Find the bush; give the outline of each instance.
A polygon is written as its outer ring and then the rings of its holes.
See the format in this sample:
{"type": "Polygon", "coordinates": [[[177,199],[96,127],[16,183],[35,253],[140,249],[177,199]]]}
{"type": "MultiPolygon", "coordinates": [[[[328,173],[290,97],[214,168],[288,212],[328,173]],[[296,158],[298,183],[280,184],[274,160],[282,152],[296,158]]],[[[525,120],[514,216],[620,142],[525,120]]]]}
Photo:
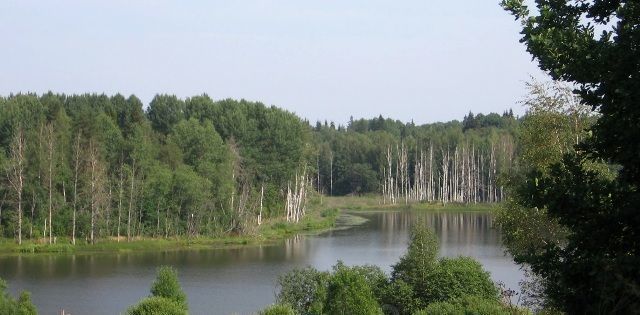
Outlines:
{"type": "Polygon", "coordinates": [[[30,292],[22,291],[17,301],[12,298],[6,291],[7,286],[6,282],[2,279],[0,279],[0,314],[32,315],[37,315],[37,310],[30,298],[30,292]]]}
{"type": "Polygon", "coordinates": [[[327,314],[361,314],[365,315],[372,314],[383,314],[374,296],[373,292],[366,279],[358,270],[344,266],[340,261],[334,268],[334,272],[329,282],[325,310],[327,314]]]}
{"type": "Polygon", "coordinates": [[[131,307],[127,310],[127,315],[186,315],[187,311],[183,307],[183,305],[179,304],[173,300],[168,298],[163,297],[153,296],[154,297],[149,297],[142,300],[136,305],[131,307]]]}
{"type": "Polygon", "coordinates": [[[17,301],[17,314],[22,315],[37,315],[38,313],[37,309],[31,300],[31,294],[27,291],[22,291],[17,301]]]}
{"type": "Polygon", "coordinates": [[[428,277],[431,273],[435,265],[438,252],[438,240],[434,233],[423,224],[417,224],[411,229],[410,241],[407,252],[393,268],[392,275],[392,280],[402,280],[413,287],[418,292],[424,291],[424,287],[427,283],[428,277]]]}
{"type": "Polygon", "coordinates": [[[436,302],[430,304],[426,308],[413,313],[413,315],[465,315],[465,311],[460,305],[454,304],[450,302],[436,302]]]}
{"type": "MultiPolygon", "coordinates": [[[[371,289],[376,299],[379,303],[382,303],[384,298],[386,286],[388,285],[388,276],[384,273],[380,267],[372,265],[365,265],[361,266],[354,266],[349,268],[353,271],[359,274],[364,278],[368,285],[371,289]]],[[[341,262],[338,262],[338,265],[341,265],[341,262]]]]}
{"type": "Polygon", "coordinates": [[[259,315],[295,315],[296,313],[294,309],[288,304],[275,304],[270,306],[259,312],[259,315]]]}
{"type": "Polygon", "coordinates": [[[152,296],[166,298],[173,301],[180,306],[186,311],[188,307],[186,295],[183,291],[179,283],[176,270],[169,266],[163,266],[158,269],[156,281],[153,282],[151,289],[152,296]]]}
{"type": "Polygon", "coordinates": [[[329,272],[322,272],[310,267],[302,269],[295,269],[281,276],[278,281],[280,287],[280,291],[277,297],[278,303],[284,304],[288,304],[298,313],[302,315],[323,314],[323,309],[327,294],[327,289],[330,276],[329,272]]]}
{"type": "Polygon", "coordinates": [[[168,315],[187,314],[188,307],[186,295],[183,291],[178,281],[177,272],[172,267],[166,266],[161,266],[157,272],[157,276],[152,285],[150,291],[152,295],[140,301],[138,304],[131,307],[127,310],[127,314],[132,315],[168,315]]]}
{"type": "Polygon", "coordinates": [[[384,287],[383,298],[381,303],[383,310],[388,314],[411,314],[422,307],[419,300],[414,297],[413,287],[402,280],[395,280],[384,287]]]}
{"type": "Polygon", "coordinates": [[[464,297],[444,302],[435,302],[430,304],[424,309],[413,314],[416,315],[497,315],[504,315],[527,314],[528,312],[502,305],[499,301],[476,296],[466,296],[464,297]]]}
{"type": "Polygon", "coordinates": [[[426,304],[433,302],[444,301],[461,298],[465,296],[475,296],[498,301],[498,289],[492,281],[488,272],[484,271],[481,264],[469,257],[452,258],[442,258],[428,276],[426,285],[421,295],[425,297],[426,304]]]}

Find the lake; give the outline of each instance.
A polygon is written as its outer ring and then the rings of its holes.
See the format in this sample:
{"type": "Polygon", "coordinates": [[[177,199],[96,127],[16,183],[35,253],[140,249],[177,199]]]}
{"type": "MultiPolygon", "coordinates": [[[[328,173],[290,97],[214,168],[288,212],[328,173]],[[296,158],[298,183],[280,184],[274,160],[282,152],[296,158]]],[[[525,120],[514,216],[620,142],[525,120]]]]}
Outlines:
{"type": "Polygon", "coordinates": [[[119,314],[148,294],[158,265],[171,265],[177,268],[181,284],[187,294],[191,314],[250,314],[275,301],[277,276],[294,268],[310,265],[326,271],[340,259],[347,265],[362,264],[375,264],[389,272],[391,267],[406,250],[409,227],[419,218],[434,228],[440,240],[440,256],[471,256],[480,261],[496,281],[501,281],[515,290],[523,274],[502,249],[499,231],[493,227],[493,214],[474,212],[385,211],[351,213],[369,219],[365,223],[345,229],[338,229],[318,235],[300,235],[272,245],[221,249],[65,255],[32,255],[0,257],[0,277],[8,281],[11,293],[26,289],[32,293],[32,298],[41,314],[59,314],[61,309],[74,315],[93,314],[119,314]]]}

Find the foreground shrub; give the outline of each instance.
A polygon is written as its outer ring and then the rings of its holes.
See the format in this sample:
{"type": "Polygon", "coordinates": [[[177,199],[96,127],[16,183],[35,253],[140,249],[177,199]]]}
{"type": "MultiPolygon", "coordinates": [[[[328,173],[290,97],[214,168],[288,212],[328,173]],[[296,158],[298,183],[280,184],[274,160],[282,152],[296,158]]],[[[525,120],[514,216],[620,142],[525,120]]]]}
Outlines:
{"type": "MultiPolygon", "coordinates": [[[[372,291],[373,294],[376,300],[381,304],[384,299],[386,292],[386,288],[388,284],[389,278],[380,267],[372,265],[364,265],[362,266],[355,266],[349,267],[353,272],[357,273],[363,277],[372,291]]],[[[339,261],[338,264],[344,266],[339,261]]]]}
{"type": "Polygon", "coordinates": [[[335,315],[360,314],[382,314],[380,307],[374,296],[373,292],[366,279],[361,273],[361,270],[350,268],[339,262],[334,268],[334,273],[330,279],[327,294],[327,298],[325,306],[325,310],[327,314],[335,315]]]}
{"type": "Polygon", "coordinates": [[[499,301],[499,290],[492,281],[488,272],[484,271],[481,264],[469,257],[449,258],[437,259],[438,251],[438,243],[435,234],[423,225],[415,225],[412,230],[408,251],[393,268],[391,279],[377,266],[361,266],[347,267],[341,261],[334,267],[332,273],[322,272],[312,268],[298,269],[280,277],[279,282],[281,289],[277,299],[279,303],[290,304],[297,313],[302,315],[317,314],[379,314],[383,312],[387,314],[413,314],[418,310],[427,308],[445,314],[464,310],[466,297],[473,296],[488,302],[479,306],[502,307],[499,301]]]}
{"type": "Polygon", "coordinates": [[[186,295],[183,291],[179,283],[176,270],[169,266],[163,266],[158,269],[156,280],[153,283],[150,291],[153,297],[162,297],[173,301],[180,306],[185,310],[189,309],[188,308],[186,295]]]}
{"type": "Polygon", "coordinates": [[[270,306],[259,312],[259,315],[296,315],[296,313],[294,309],[288,304],[275,304],[270,306]]]}
{"type": "Polygon", "coordinates": [[[150,291],[152,296],[143,299],[137,304],[131,307],[127,310],[127,314],[132,315],[168,315],[187,314],[188,307],[186,295],[183,291],[179,283],[176,270],[168,266],[163,266],[158,269],[156,278],[152,284],[150,291]]]}
{"type": "Polygon", "coordinates": [[[278,281],[281,290],[277,296],[277,302],[281,304],[289,304],[298,314],[305,315],[319,315],[323,314],[323,308],[327,295],[327,291],[330,275],[328,272],[322,272],[310,267],[302,269],[295,269],[281,276],[278,281]]]}
{"type": "Polygon", "coordinates": [[[518,309],[513,307],[505,306],[495,299],[476,296],[465,296],[460,298],[454,299],[444,302],[435,302],[430,304],[424,309],[413,314],[416,315],[496,315],[509,315],[530,314],[525,310],[518,309]]]}
{"type": "Polygon", "coordinates": [[[414,297],[413,287],[402,280],[396,280],[385,286],[381,304],[385,314],[411,314],[422,307],[418,299],[414,297]]]}
{"type": "Polygon", "coordinates": [[[26,291],[21,292],[19,298],[15,300],[6,292],[7,284],[3,279],[0,279],[0,314],[30,315],[37,315],[37,309],[33,304],[30,297],[30,293],[26,291]]]}
{"type": "Polygon", "coordinates": [[[427,280],[429,275],[434,267],[438,253],[438,241],[436,236],[432,231],[422,224],[415,224],[411,231],[410,240],[407,252],[393,268],[392,275],[393,280],[402,280],[420,291],[427,285],[427,280]]]}
{"type": "Polygon", "coordinates": [[[152,296],[154,297],[149,297],[142,300],[136,305],[131,307],[127,310],[127,315],[186,315],[187,311],[181,305],[170,299],[162,297],[152,296]]]}
{"type": "Polygon", "coordinates": [[[498,289],[492,281],[488,272],[484,271],[481,264],[472,258],[468,257],[459,257],[457,258],[442,258],[428,276],[428,279],[424,291],[425,302],[428,304],[433,302],[444,301],[461,298],[465,296],[476,296],[487,299],[498,301],[498,289]]]}

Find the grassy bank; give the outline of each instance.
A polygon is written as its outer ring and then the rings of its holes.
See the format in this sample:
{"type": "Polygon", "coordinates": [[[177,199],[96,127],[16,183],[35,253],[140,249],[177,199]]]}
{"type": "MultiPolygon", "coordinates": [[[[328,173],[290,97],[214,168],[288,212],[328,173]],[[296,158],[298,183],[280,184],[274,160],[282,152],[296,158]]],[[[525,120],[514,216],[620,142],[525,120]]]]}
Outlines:
{"type": "Polygon", "coordinates": [[[364,196],[350,196],[328,197],[322,197],[322,205],[327,208],[334,208],[344,210],[364,210],[368,211],[377,210],[416,210],[439,211],[471,211],[486,212],[495,210],[498,204],[479,203],[475,204],[449,203],[443,205],[442,203],[436,203],[414,202],[406,204],[402,201],[394,205],[388,204],[383,204],[383,200],[381,196],[377,195],[368,195],[364,196]]]}
{"type": "Polygon", "coordinates": [[[0,254],[63,253],[125,252],[132,251],[144,251],[215,248],[268,244],[298,234],[306,234],[319,233],[334,227],[341,210],[362,211],[411,210],[440,211],[491,211],[495,209],[496,204],[463,204],[417,203],[389,205],[383,205],[380,196],[372,195],[368,196],[317,197],[309,202],[307,214],[300,222],[296,223],[287,222],[281,218],[265,220],[263,224],[247,235],[235,236],[231,235],[214,237],[142,238],[137,238],[129,242],[125,239],[119,240],[100,240],[95,244],[88,244],[82,239],[75,245],[70,244],[70,238],[58,238],[56,245],[28,240],[24,240],[22,245],[16,244],[14,239],[0,239],[0,254]]]}
{"type": "Polygon", "coordinates": [[[56,244],[48,244],[24,239],[22,245],[18,245],[14,239],[0,239],[0,254],[9,255],[18,254],[57,253],[80,253],[113,252],[146,251],[187,249],[222,248],[252,245],[269,244],[296,234],[317,233],[328,230],[334,226],[339,213],[338,209],[329,209],[317,206],[311,206],[306,216],[299,223],[290,223],[280,219],[267,220],[251,234],[238,236],[198,237],[188,238],[184,237],[160,238],[147,237],[143,238],[137,238],[129,242],[124,239],[120,241],[102,239],[93,244],[89,244],[82,240],[78,240],[76,245],[72,245],[69,238],[58,238],[56,244]]]}

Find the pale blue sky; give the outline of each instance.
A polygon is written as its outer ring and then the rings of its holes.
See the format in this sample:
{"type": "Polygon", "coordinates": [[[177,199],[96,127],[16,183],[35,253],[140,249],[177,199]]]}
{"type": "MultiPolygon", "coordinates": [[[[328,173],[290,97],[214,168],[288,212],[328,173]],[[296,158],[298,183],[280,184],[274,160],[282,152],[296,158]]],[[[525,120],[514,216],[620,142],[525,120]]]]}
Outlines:
{"type": "Polygon", "coordinates": [[[213,98],[245,98],[283,107],[311,120],[326,119],[344,123],[350,117],[372,117],[380,114],[405,121],[413,119],[418,123],[459,119],[470,110],[477,112],[502,111],[512,107],[516,113],[524,112],[516,102],[525,94],[523,82],[531,75],[542,76],[519,40],[519,23],[499,7],[497,0],[439,1],[422,0],[408,1],[346,0],[326,1],[231,1],[5,1],[0,2],[0,94],[23,92],[45,92],[82,93],[86,92],[136,94],[147,104],[156,93],[169,93],[183,97],[206,93],[213,98]]]}

